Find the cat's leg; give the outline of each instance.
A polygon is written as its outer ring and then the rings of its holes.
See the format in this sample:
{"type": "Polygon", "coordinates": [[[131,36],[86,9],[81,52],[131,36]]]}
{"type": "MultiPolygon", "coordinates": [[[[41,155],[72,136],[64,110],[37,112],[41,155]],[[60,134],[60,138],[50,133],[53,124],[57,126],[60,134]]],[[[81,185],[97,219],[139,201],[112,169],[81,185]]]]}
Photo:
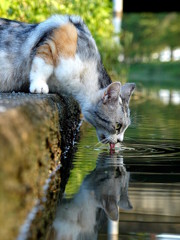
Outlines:
{"type": "MultiPolygon", "coordinates": [[[[36,54],[33,60],[31,69],[30,74],[30,92],[35,93],[48,93],[49,89],[47,83],[48,80],[57,66],[59,66],[59,61],[60,57],[67,59],[70,58],[74,58],[76,53],[77,45],[77,31],[74,25],[70,23],[68,23],[62,26],[61,26],[55,30],[52,31],[51,36],[52,37],[47,38],[45,42],[36,49],[36,54]]],[[[60,72],[64,71],[62,69],[60,72]]],[[[70,72],[72,71],[70,68],[70,72]]],[[[59,80],[59,75],[58,78],[59,80]]]]}
{"type": "Polygon", "coordinates": [[[47,93],[49,92],[49,88],[47,84],[47,82],[50,76],[52,75],[53,71],[53,65],[49,63],[44,59],[37,55],[37,56],[34,57],[31,68],[30,75],[30,92],[33,93],[47,93]]]}

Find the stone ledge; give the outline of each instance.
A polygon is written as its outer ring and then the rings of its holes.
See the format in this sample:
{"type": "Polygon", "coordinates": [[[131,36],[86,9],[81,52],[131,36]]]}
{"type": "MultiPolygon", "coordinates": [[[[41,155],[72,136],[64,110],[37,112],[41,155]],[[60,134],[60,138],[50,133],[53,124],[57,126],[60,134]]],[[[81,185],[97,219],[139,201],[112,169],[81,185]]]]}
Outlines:
{"type": "Polygon", "coordinates": [[[0,174],[0,202],[1,208],[0,223],[1,227],[0,234],[3,240],[15,239],[18,235],[21,227],[30,212],[29,219],[19,235],[19,239],[45,239],[46,232],[53,219],[60,189],[60,179],[59,168],[61,159],[61,155],[68,145],[71,147],[77,127],[79,123],[79,116],[80,112],[77,104],[72,98],[63,98],[54,94],[43,95],[37,94],[11,93],[12,94],[0,93],[0,163],[1,167],[0,174]],[[35,220],[32,219],[32,209],[34,209],[35,220]],[[31,224],[33,220],[35,225],[31,224]]]}

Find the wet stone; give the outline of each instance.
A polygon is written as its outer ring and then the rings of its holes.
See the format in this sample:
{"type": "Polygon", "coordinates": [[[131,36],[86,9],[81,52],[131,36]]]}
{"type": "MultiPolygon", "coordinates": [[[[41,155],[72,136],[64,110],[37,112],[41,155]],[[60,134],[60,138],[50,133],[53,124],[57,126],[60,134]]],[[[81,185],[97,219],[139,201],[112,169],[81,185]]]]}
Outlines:
{"type": "Polygon", "coordinates": [[[77,127],[79,123],[79,116],[80,112],[77,104],[72,98],[63,98],[54,94],[49,94],[45,95],[39,94],[32,94],[16,93],[0,93],[0,163],[1,167],[0,174],[0,208],[1,206],[0,221],[1,229],[0,231],[1,239],[5,240],[14,239],[45,239],[48,231],[48,227],[51,225],[56,209],[58,196],[60,192],[59,188],[60,184],[61,155],[68,146],[72,147],[77,127]]]}

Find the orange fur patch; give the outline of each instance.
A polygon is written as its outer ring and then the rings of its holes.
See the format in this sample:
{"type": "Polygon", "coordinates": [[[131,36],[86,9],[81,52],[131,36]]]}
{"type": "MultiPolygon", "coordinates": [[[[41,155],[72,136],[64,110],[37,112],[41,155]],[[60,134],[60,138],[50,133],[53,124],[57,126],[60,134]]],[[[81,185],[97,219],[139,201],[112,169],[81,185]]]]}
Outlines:
{"type": "Polygon", "coordinates": [[[48,64],[53,65],[53,59],[51,49],[48,43],[46,43],[42,45],[37,49],[36,56],[37,56],[41,58],[48,64]]]}
{"type": "Polygon", "coordinates": [[[77,44],[77,32],[75,26],[70,23],[69,23],[54,31],[53,38],[57,48],[57,52],[64,57],[74,57],[76,52],[77,44]]]}
{"type": "Polygon", "coordinates": [[[77,33],[76,29],[74,25],[70,23],[67,24],[53,31],[51,38],[47,40],[45,44],[42,45],[37,49],[36,56],[43,58],[44,60],[47,64],[56,65],[58,64],[59,56],[66,57],[64,58],[74,57],[76,52],[77,46],[77,33]]]}
{"type": "Polygon", "coordinates": [[[74,57],[76,52],[77,46],[77,33],[76,29],[74,25],[70,23],[69,23],[65,25],[54,31],[53,36],[53,38],[52,38],[57,50],[57,54],[66,58],[73,57],[74,57]]]}

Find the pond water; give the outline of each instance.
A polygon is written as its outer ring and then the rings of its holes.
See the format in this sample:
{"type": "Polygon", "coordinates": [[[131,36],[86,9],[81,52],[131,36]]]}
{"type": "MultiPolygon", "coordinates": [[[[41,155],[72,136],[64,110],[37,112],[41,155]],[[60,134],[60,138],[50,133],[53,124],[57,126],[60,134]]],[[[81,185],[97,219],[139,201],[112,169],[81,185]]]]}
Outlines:
{"type": "Polygon", "coordinates": [[[131,100],[131,115],[132,123],[125,133],[125,138],[123,143],[116,147],[115,152],[110,152],[108,146],[98,143],[95,131],[93,127],[86,123],[82,124],[80,132],[80,141],[76,144],[77,150],[72,162],[73,166],[65,190],[64,196],[58,207],[57,214],[54,225],[58,230],[57,235],[59,240],[70,240],[120,239],[124,240],[145,239],[180,239],[180,105],[178,101],[164,101],[159,94],[148,94],[149,98],[135,98],[131,100]]]}

